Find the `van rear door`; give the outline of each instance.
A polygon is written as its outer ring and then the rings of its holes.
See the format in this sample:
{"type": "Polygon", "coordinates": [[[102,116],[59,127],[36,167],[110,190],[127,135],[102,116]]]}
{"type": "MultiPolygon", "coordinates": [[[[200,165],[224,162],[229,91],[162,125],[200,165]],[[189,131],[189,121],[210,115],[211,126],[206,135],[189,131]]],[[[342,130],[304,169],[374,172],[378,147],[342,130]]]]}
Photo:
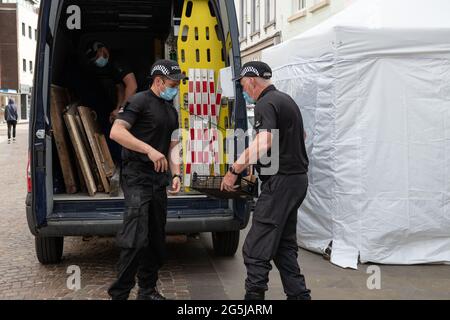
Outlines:
{"type": "Polygon", "coordinates": [[[34,220],[35,229],[45,225],[47,213],[52,202],[48,201],[46,181],[46,165],[49,160],[46,154],[46,148],[51,146],[51,140],[49,136],[50,131],[49,120],[47,116],[50,96],[49,91],[50,64],[51,66],[53,40],[55,37],[57,19],[60,0],[43,0],[41,3],[38,27],[38,39],[36,55],[36,69],[34,83],[34,87],[31,110],[29,137],[30,170],[31,186],[31,215],[34,220]]]}

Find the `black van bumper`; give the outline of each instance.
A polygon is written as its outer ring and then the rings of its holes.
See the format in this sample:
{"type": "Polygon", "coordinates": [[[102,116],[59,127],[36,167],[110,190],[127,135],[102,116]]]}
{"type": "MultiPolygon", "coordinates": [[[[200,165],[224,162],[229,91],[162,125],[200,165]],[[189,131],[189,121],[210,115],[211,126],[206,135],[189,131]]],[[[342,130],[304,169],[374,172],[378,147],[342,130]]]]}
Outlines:
{"type": "MultiPolygon", "coordinates": [[[[122,224],[122,220],[112,220],[108,221],[52,221],[48,222],[47,226],[40,229],[34,234],[47,237],[72,236],[114,236],[117,232],[122,224]]],[[[212,217],[208,218],[167,219],[166,230],[167,234],[184,234],[206,232],[217,232],[241,230],[241,222],[231,217],[212,217]]]]}
{"type": "MultiPolygon", "coordinates": [[[[36,229],[31,221],[31,207],[27,206],[27,219],[29,222],[30,231],[34,235],[58,237],[61,236],[114,236],[118,231],[122,224],[122,219],[112,220],[74,220],[70,221],[60,220],[55,220],[49,221],[45,227],[36,229]]],[[[166,232],[169,234],[183,234],[207,232],[219,232],[239,230],[246,227],[242,225],[240,220],[236,219],[233,215],[225,215],[223,216],[197,217],[176,217],[167,219],[166,232]]]]}
{"type": "MultiPolygon", "coordinates": [[[[244,215],[245,221],[240,220],[231,209],[218,209],[214,210],[208,209],[200,210],[196,210],[190,214],[181,214],[178,212],[172,215],[169,210],[166,227],[167,234],[184,234],[208,232],[217,232],[234,231],[243,229],[247,226],[249,214],[250,206],[248,206],[247,211],[244,215]]],[[[36,222],[32,211],[30,198],[27,196],[26,214],[29,228],[32,234],[48,237],[71,236],[113,236],[117,233],[121,226],[123,221],[120,217],[103,219],[82,219],[55,217],[48,220],[46,226],[39,228],[36,227],[36,222]]]]}

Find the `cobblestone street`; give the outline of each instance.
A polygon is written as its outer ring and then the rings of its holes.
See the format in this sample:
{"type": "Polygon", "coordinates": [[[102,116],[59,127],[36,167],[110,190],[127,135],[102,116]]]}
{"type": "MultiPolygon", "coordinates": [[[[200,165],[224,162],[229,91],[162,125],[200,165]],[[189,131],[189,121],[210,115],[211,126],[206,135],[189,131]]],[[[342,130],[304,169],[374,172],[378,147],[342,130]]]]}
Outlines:
{"type": "MultiPolygon", "coordinates": [[[[24,211],[24,205],[26,190],[26,182],[25,178],[26,168],[27,125],[18,125],[18,143],[8,145],[6,141],[6,130],[2,124],[0,134],[2,197],[2,204],[0,224],[0,299],[107,299],[107,288],[115,278],[114,268],[120,251],[115,247],[113,239],[105,238],[93,238],[89,239],[73,238],[66,238],[64,248],[64,260],[62,264],[51,266],[44,266],[38,263],[34,248],[34,238],[29,232],[24,211]],[[68,289],[66,283],[68,277],[67,268],[72,265],[81,267],[82,289],[76,292],[68,289]]],[[[173,258],[160,273],[160,286],[164,294],[169,298],[190,299],[187,280],[183,274],[183,267],[173,258]]],[[[131,298],[136,295],[134,291],[131,298]]]]}
{"type": "MultiPolygon", "coordinates": [[[[39,264],[35,255],[34,240],[27,226],[25,211],[27,150],[27,125],[22,124],[18,126],[18,140],[16,144],[7,145],[5,125],[0,124],[0,181],[1,185],[0,230],[0,299],[108,299],[106,291],[115,276],[115,264],[118,258],[119,252],[111,238],[94,238],[88,239],[66,238],[64,246],[64,260],[60,265],[46,266],[39,264]],[[67,268],[73,265],[79,266],[81,270],[81,290],[75,292],[67,288],[67,268]]],[[[450,299],[450,267],[441,265],[421,266],[380,266],[382,274],[381,290],[368,290],[367,285],[367,266],[363,265],[357,270],[344,270],[332,265],[319,255],[301,250],[299,260],[314,299],[450,299]]],[[[172,299],[242,299],[244,292],[245,269],[240,249],[234,258],[219,258],[214,256],[209,233],[196,238],[170,237],[168,246],[169,261],[160,273],[160,289],[165,296],[172,299]]],[[[270,289],[267,295],[269,299],[285,299],[278,273],[274,270],[271,274],[270,289]]],[[[245,235],[245,231],[241,238],[241,247],[245,235]]],[[[135,289],[131,298],[136,297],[135,289]]]]}

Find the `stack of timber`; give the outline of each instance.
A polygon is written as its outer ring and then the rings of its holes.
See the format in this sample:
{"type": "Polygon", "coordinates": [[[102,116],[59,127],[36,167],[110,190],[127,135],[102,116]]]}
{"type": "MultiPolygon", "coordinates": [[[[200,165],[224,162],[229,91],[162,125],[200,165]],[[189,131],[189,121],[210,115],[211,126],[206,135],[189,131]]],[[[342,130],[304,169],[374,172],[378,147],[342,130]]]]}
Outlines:
{"type": "Polygon", "coordinates": [[[63,173],[64,182],[67,193],[72,194],[79,192],[87,192],[91,197],[98,193],[110,193],[110,180],[115,171],[115,166],[104,135],[96,120],[96,115],[94,111],[88,107],[82,106],[75,103],[70,103],[70,97],[66,89],[53,85],[51,86],[51,115],[53,135],[63,173]]]}

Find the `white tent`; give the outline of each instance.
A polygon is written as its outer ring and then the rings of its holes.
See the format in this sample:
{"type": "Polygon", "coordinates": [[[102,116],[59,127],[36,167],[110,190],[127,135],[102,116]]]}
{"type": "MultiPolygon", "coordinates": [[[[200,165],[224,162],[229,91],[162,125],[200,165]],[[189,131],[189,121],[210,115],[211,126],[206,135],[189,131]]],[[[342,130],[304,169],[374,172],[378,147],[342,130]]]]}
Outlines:
{"type": "Polygon", "coordinates": [[[292,95],[301,108],[307,134],[307,147],[310,160],[310,186],[309,193],[299,213],[298,235],[300,246],[321,253],[333,240],[331,262],[342,267],[357,268],[358,261],[393,264],[450,263],[450,0],[359,0],[346,9],[315,28],[295,38],[263,52],[263,58],[274,70],[274,82],[279,89],[292,95]]]}

